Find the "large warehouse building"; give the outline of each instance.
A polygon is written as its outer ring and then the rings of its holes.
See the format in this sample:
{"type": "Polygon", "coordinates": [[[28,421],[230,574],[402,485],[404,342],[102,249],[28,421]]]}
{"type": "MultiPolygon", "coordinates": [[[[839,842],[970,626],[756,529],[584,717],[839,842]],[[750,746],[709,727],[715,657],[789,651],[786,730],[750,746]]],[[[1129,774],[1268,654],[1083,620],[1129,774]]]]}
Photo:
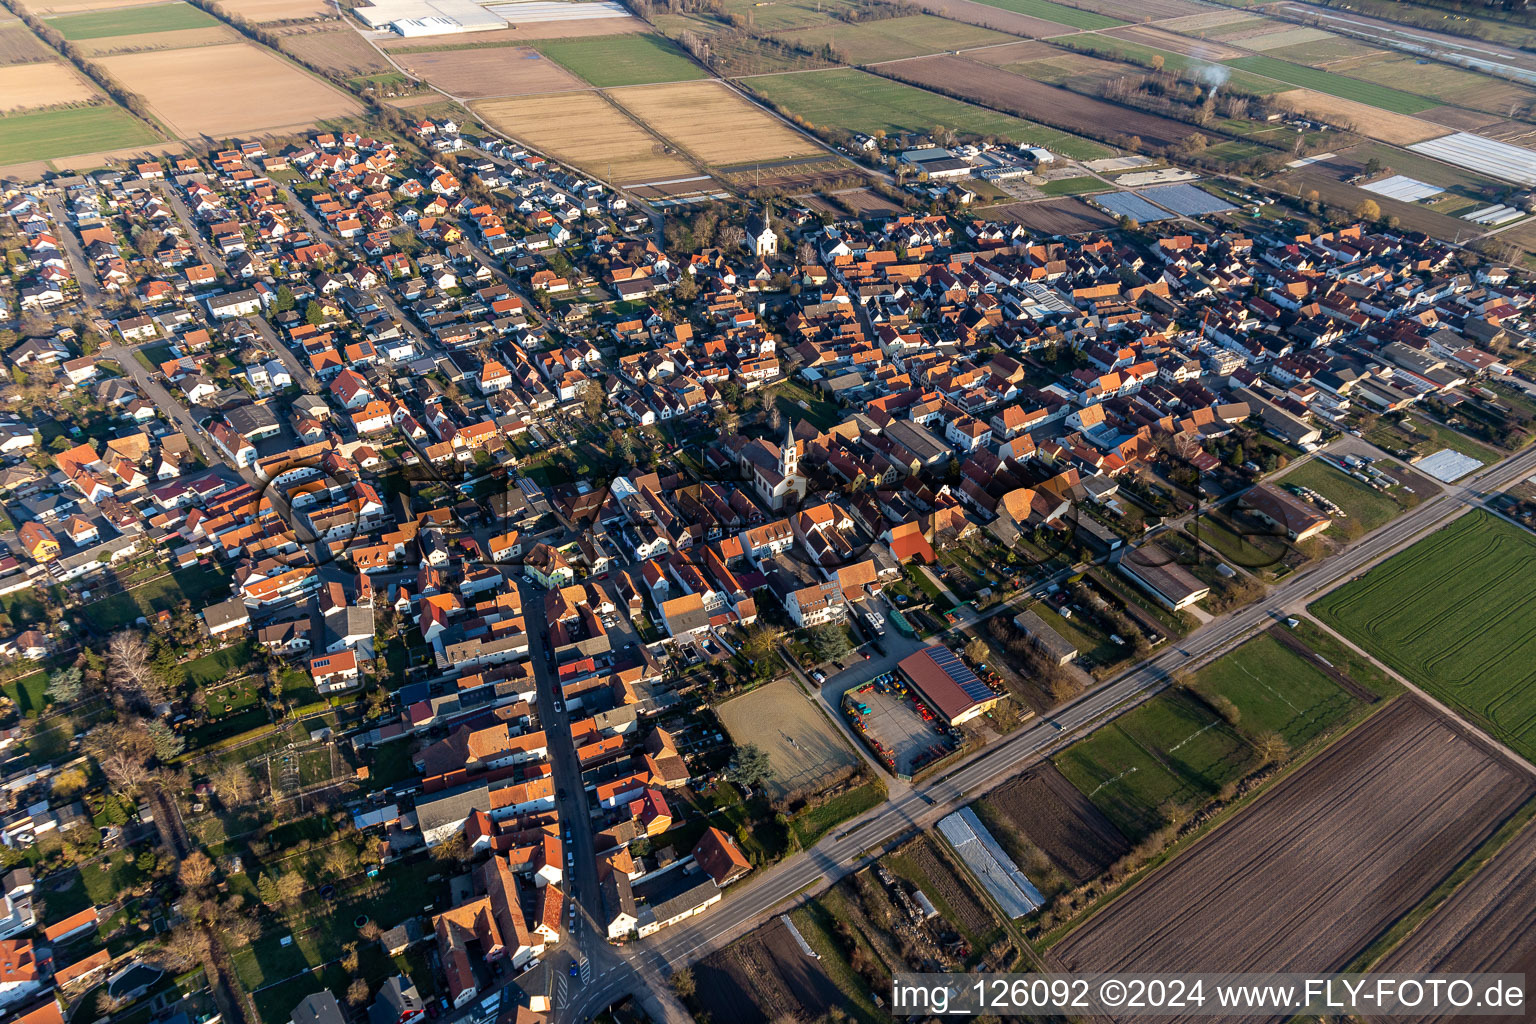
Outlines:
{"type": "Polygon", "coordinates": [[[941,645],[932,645],[902,660],[897,667],[898,672],[935,712],[951,725],[957,725],[988,711],[1003,699],[973,672],[956,653],[941,645]]]}

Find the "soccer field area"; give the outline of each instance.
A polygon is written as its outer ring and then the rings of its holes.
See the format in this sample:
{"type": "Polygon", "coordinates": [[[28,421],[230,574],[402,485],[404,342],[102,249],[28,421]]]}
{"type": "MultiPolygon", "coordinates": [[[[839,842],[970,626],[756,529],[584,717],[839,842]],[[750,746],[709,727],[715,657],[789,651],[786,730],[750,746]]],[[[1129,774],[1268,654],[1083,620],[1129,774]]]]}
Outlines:
{"type": "Polygon", "coordinates": [[[1536,536],[1486,512],[1474,511],[1353,581],[1329,593],[1311,606],[1315,615],[1433,695],[1458,708],[1527,759],[1536,760],[1536,536]]]}

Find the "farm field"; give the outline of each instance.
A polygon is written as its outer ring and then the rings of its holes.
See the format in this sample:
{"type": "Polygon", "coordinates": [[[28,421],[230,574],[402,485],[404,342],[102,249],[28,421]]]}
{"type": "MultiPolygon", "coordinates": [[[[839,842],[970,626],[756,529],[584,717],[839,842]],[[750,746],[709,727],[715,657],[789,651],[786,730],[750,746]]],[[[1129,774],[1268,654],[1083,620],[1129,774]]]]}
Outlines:
{"type": "Polygon", "coordinates": [[[125,110],[115,105],[90,106],[10,115],[0,119],[0,165],[36,161],[138,145],[154,141],[155,137],[149,129],[125,110]]]}
{"type": "Polygon", "coordinates": [[[1231,59],[1222,63],[1229,66],[1293,84],[1299,87],[1357,102],[1398,114],[1413,115],[1436,105],[1434,101],[1385,86],[1365,82],[1266,56],[1253,55],[1231,59]]]}
{"type": "MultiPolygon", "coordinates": [[[[1238,56],[1238,51],[1225,49],[1212,42],[1191,40],[1147,26],[1127,26],[1071,40],[1078,45],[1112,53],[1133,61],[1149,62],[1155,57],[1162,57],[1164,69],[1175,73],[1190,72],[1198,73],[1212,60],[1224,59],[1219,55],[1238,56]]],[[[1289,90],[1289,84],[1244,71],[1232,70],[1228,82],[1232,88],[1257,95],[1268,95],[1289,90]]]]}
{"type": "MultiPolygon", "coordinates": [[[[1164,117],[1115,105],[1106,101],[1045,84],[957,56],[945,55],[884,65],[881,72],[912,84],[962,93],[993,108],[1024,116],[1047,117],[1055,126],[1072,132],[1102,138],[1134,135],[1153,145],[1168,145],[1200,132],[1192,126],[1164,117]]],[[[1068,152],[1064,155],[1090,159],[1107,154],[1100,152],[1085,156],[1068,152]]]]}
{"type": "Polygon", "coordinates": [[[1041,234],[1073,234],[1104,229],[1113,225],[1114,219],[1076,199],[1067,198],[1040,202],[1018,203],[992,207],[985,211],[989,219],[1018,223],[1041,234]]]}
{"type": "Polygon", "coordinates": [[[697,1000],[714,1020],[758,1024],[767,1024],[786,1014],[804,1020],[818,1019],[833,1006],[842,1004],[842,995],[816,960],[806,955],[783,922],[776,918],[693,966],[697,1000]]]}
{"type": "Polygon", "coordinates": [[[1044,38],[1072,31],[1069,27],[1057,22],[1024,15],[996,6],[974,0],[928,0],[924,7],[943,17],[1027,38],[1044,38]]]}
{"type": "Polygon", "coordinates": [[[400,54],[395,59],[411,72],[450,94],[470,99],[538,94],[585,89],[587,85],[562,66],[531,48],[510,46],[473,50],[451,50],[400,54]]]}
{"type": "Polygon", "coordinates": [[[910,881],[927,895],[947,921],[951,922],[974,946],[985,947],[1000,929],[1000,923],[989,905],[979,898],[974,884],[949,857],[940,852],[940,840],[934,835],[925,835],[898,849],[884,861],[894,873],[910,881]]]}
{"type": "Polygon", "coordinates": [[[207,27],[104,37],[82,41],[76,44],[85,56],[101,56],[114,53],[180,49],[191,47],[241,42],[241,37],[231,29],[222,25],[212,25],[207,27]]]}
{"type": "MultiPolygon", "coordinates": [[[[1359,524],[1358,535],[1371,531],[1388,522],[1423,499],[1411,493],[1396,489],[1403,496],[1401,501],[1392,494],[1379,491],[1357,480],[1325,462],[1313,459],[1283,476],[1283,483],[1305,486],[1331,500],[1348,514],[1349,519],[1359,524]]],[[[1348,522],[1336,520],[1333,532],[1349,527],[1348,522]]],[[[1345,529],[1346,533],[1356,532],[1345,529]]]]}
{"type": "Polygon", "coordinates": [[[1064,776],[1105,814],[1132,843],[1164,824],[1169,804],[1191,807],[1204,803],[1226,783],[1243,777],[1252,759],[1252,751],[1240,735],[1191,698],[1174,692],[1157,696],[1098,729],[1051,759],[1064,776]]]}
{"type": "Polygon", "coordinates": [[[818,790],[818,780],[826,781],[836,774],[858,765],[860,759],[815,705],[810,704],[790,680],[780,679],[724,703],[717,710],[722,723],[738,743],[755,743],[768,754],[775,775],[767,785],[776,798],[818,790]]]}
{"type": "Polygon", "coordinates": [[[850,24],[839,22],[777,34],[777,38],[790,40],[811,50],[831,45],[841,61],[855,65],[906,58],[926,54],[1010,42],[1014,37],[1001,32],[922,14],[850,24]]]}
{"type": "Polygon", "coordinates": [[[223,5],[230,11],[258,24],[327,17],[334,17],[334,8],[324,0],[223,0],[223,5]]]}
{"type": "Polygon", "coordinates": [[[378,42],[383,49],[393,51],[432,50],[451,48],[470,49],[542,40],[563,41],[616,36],[627,33],[649,32],[647,24],[634,17],[609,18],[555,21],[535,21],[516,26],[473,33],[468,42],[464,34],[451,33],[427,36],[382,38],[378,42]]]}
{"type": "MultiPolygon", "coordinates": [[[[1131,71],[1123,64],[1081,54],[1058,51],[1043,57],[1025,59],[999,65],[1006,70],[1048,84],[1067,86],[1081,92],[1097,94],[1106,83],[1122,77],[1131,71]]],[[[991,59],[985,63],[996,64],[991,59]]]]}
{"type": "Polygon", "coordinates": [[[1506,113],[1512,108],[1529,108],[1536,99],[1532,90],[1501,79],[1435,62],[1422,63],[1410,56],[1395,54],[1387,57],[1377,57],[1331,65],[1330,70],[1341,75],[1392,88],[1408,91],[1443,102],[1499,114],[1506,113]]]}
{"type": "MultiPolygon", "coordinates": [[[[1134,6],[1135,18],[1141,20],[1159,20],[1191,15],[1210,10],[1209,5],[1198,0],[1142,0],[1134,6]]],[[[1085,10],[1111,14],[1118,17],[1125,17],[1130,10],[1124,0],[1073,0],[1073,6],[1085,10]]]]}
{"type": "Polygon", "coordinates": [[[679,157],[664,153],[661,143],[636,125],[598,93],[584,92],[522,99],[481,101],[472,107],[478,115],[507,134],[557,158],[621,184],[640,183],[688,177],[699,173],[693,166],[679,157]]]}
{"type": "Polygon", "coordinates": [[[1269,635],[1263,633],[1199,670],[1193,681],[1194,688],[1207,699],[1228,699],[1241,713],[1235,729],[1254,740],[1268,731],[1280,734],[1292,749],[1298,749],[1321,734],[1359,705],[1357,701],[1316,665],[1269,635]]]}
{"type": "Polygon", "coordinates": [[[180,52],[174,62],[157,53],[123,54],[98,59],[100,64],[128,89],[144,96],[158,117],[180,135],[222,135],[226,133],[311,123],[324,119],[358,114],[361,108],[354,100],[263,50],[244,43],[193,48],[180,52]]]}
{"type": "Polygon", "coordinates": [[[370,75],[391,73],[394,69],[371,45],[352,29],[343,27],[323,27],[285,32],[280,39],[280,48],[285,52],[310,63],[352,75],[370,75]]]}
{"type": "Polygon", "coordinates": [[[710,81],[622,89],[610,92],[609,97],[660,134],[708,165],[727,166],[753,161],[768,163],[789,158],[825,154],[825,150],[812,140],[797,133],[718,82],[710,81]]]}
{"type": "Polygon", "coordinates": [[[105,98],[95,87],[72,67],[57,61],[50,61],[45,63],[23,64],[0,66],[0,113],[82,103],[105,98]]]}
{"type": "MultiPolygon", "coordinates": [[[[1528,977],[1536,975],[1536,828],[1530,826],[1500,850],[1373,969],[1380,972],[1431,972],[1524,973],[1528,977]]],[[[1427,1024],[1431,1017],[1406,1019],[1427,1024]]]]}
{"type": "Polygon", "coordinates": [[[53,54],[20,20],[0,24],[0,65],[6,65],[33,62],[40,62],[55,59],[53,54]]]}
{"type": "Polygon", "coordinates": [[[1087,921],[1054,948],[1069,970],[1140,971],[1331,971],[1344,966],[1391,923],[1416,904],[1530,797],[1533,785],[1524,773],[1488,750],[1420,700],[1405,695],[1265,793],[1202,840],[1087,921]]]}
{"type": "Polygon", "coordinates": [[[706,73],[689,59],[680,48],[669,40],[650,34],[626,34],[617,36],[580,39],[555,39],[538,41],[536,49],[587,82],[602,88],[698,79],[706,77],[706,73]]]}
{"type": "Polygon", "coordinates": [[[1276,94],[1275,98],[1278,103],[1298,113],[1311,114],[1335,124],[1348,124],[1363,135],[1400,146],[1445,134],[1442,127],[1418,117],[1386,111],[1371,105],[1309,89],[1292,89],[1276,94]]]}
{"type": "Polygon", "coordinates": [[[1313,603],[1312,613],[1427,691],[1459,709],[1526,758],[1536,760],[1536,633],[1531,626],[1536,609],[1536,536],[1486,512],[1474,511],[1313,603]]]}
{"type": "Polygon", "coordinates": [[[980,0],[988,5],[1031,17],[1082,30],[1095,30],[1126,24],[1125,20],[1045,0],[980,0]]]}
{"type": "MultiPolygon", "coordinates": [[[[1002,136],[1016,142],[1041,145],[1071,157],[1089,159],[1108,154],[1103,146],[1047,127],[856,70],[842,69],[828,71],[750,78],[741,83],[787,112],[800,116],[810,123],[831,125],[849,131],[926,132],[939,124],[961,133],[1002,136]]],[[[983,74],[989,69],[963,61],[983,74]]]]}
{"type": "Polygon", "coordinates": [[[189,4],[174,0],[174,2],[58,16],[47,23],[71,41],[212,27],[220,25],[216,18],[189,4]]]}
{"type": "Polygon", "coordinates": [[[1102,874],[1119,858],[1130,851],[1130,844],[1102,812],[1065,778],[1055,766],[1047,762],[1031,769],[998,787],[984,797],[982,802],[994,813],[1012,823],[1077,883],[1102,874]]]}

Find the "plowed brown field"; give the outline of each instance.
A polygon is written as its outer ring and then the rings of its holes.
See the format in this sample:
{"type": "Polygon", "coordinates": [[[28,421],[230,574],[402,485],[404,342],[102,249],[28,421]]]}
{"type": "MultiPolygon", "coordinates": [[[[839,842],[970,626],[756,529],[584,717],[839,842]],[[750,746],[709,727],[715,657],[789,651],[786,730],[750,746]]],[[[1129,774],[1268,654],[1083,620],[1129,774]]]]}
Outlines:
{"type": "Polygon", "coordinates": [[[1078,971],[1330,971],[1342,967],[1392,922],[1416,904],[1532,794],[1532,778],[1416,697],[1402,697],[1320,756],[1271,788],[1258,801],[1066,938],[1055,950],[1065,965],[1078,971]]]}
{"type": "Polygon", "coordinates": [[[1102,812],[1065,778],[1053,764],[1047,762],[1003,784],[986,797],[986,801],[1022,831],[1074,880],[1080,882],[1100,874],[1130,849],[1129,843],[1102,812]]]}

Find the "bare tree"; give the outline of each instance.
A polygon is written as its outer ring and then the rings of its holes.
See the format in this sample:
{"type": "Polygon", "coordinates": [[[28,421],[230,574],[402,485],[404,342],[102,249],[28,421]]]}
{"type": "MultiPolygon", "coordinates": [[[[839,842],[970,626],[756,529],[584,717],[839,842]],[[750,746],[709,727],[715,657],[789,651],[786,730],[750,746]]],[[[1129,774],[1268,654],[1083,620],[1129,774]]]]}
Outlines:
{"type": "Polygon", "coordinates": [[[276,886],[279,896],[284,903],[290,905],[298,903],[306,887],[304,878],[296,872],[289,872],[279,877],[276,882],[276,886]]]}
{"type": "Polygon", "coordinates": [[[136,749],[120,747],[105,754],[99,761],[101,769],[115,789],[127,794],[133,794],[148,780],[150,773],[145,755],[136,749]]]}
{"type": "Polygon", "coordinates": [[[207,940],[204,932],[186,923],[171,930],[166,936],[164,943],[149,950],[146,957],[173,974],[184,973],[202,961],[207,952],[207,940]]]}
{"type": "Polygon", "coordinates": [[[163,701],[165,697],[163,689],[153,672],[149,648],[143,636],[136,631],[125,629],[113,634],[109,640],[107,652],[108,679],[127,693],[153,706],[163,701]]]}
{"type": "Polygon", "coordinates": [[[369,990],[366,980],[357,977],[349,986],[346,995],[346,999],[349,1004],[355,1006],[360,1006],[368,1000],[369,990]]]}
{"type": "Polygon", "coordinates": [[[222,767],[213,775],[212,781],[215,789],[226,806],[233,807],[246,803],[253,796],[254,786],[253,779],[242,764],[230,764],[222,767]]]}
{"type": "Polygon", "coordinates": [[[199,892],[205,889],[212,883],[215,873],[215,864],[202,850],[195,850],[182,861],[178,873],[178,879],[185,890],[192,892],[199,892]]]}

